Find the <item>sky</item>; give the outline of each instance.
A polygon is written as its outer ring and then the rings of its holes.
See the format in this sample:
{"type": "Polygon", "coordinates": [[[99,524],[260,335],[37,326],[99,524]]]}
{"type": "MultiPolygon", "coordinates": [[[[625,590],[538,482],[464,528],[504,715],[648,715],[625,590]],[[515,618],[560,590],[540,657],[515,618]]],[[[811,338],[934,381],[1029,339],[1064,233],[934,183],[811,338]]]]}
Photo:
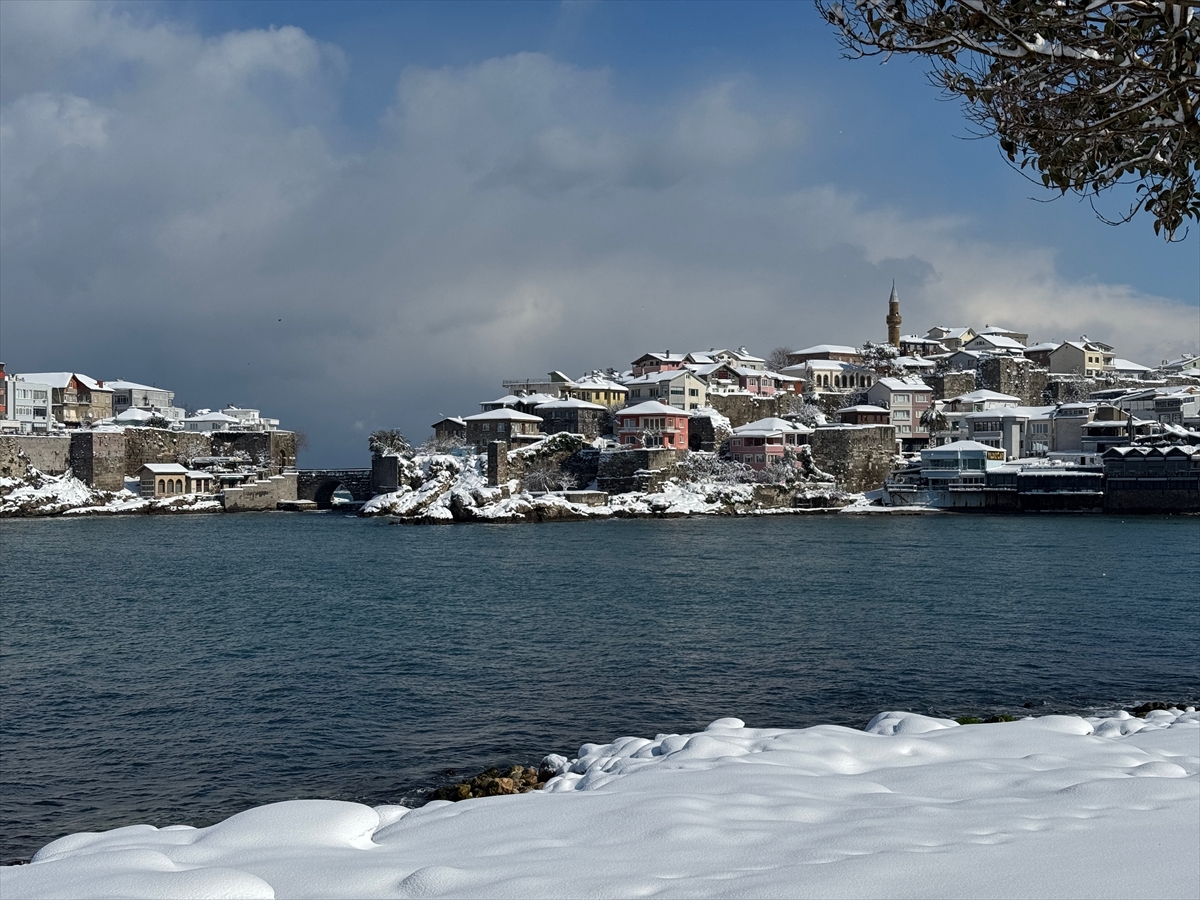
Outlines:
{"type": "MultiPolygon", "coordinates": [[[[810,3],[329,3],[295,2],[50,3],[7,0],[0,4],[0,355],[10,372],[70,371],[167,387],[190,409],[251,406],[308,436],[303,466],[365,466],[369,431],[397,427],[419,443],[442,415],[469,415],[502,393],[501,380],[627,367],[643,351],[745,347],[764,357],[775,347],[881,340],[892,279],[899,289],[904,333],[924,333],[931,325],[1004,325],[1039,340],[1097,338],[1144,365],[1200,349],[1200,235],[1172,245],[1155,236],[1148,218],[1111,228],[1075,197],[1054,199],[1005,164],[993,142],[973,137],[959,105],[938,95],[917,60],[847,60],[810,3]]],[[[1127,195],[1100,200],[1112,215],[1127,195]]]]}

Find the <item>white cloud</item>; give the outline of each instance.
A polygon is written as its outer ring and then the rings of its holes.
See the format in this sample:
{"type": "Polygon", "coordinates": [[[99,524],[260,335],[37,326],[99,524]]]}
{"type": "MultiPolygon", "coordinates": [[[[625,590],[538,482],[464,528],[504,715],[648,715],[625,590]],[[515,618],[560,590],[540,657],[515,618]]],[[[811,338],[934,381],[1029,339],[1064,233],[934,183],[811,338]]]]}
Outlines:
{"type": "Polygon", "coordinates": [[[327,461],[354,462],[364,428],[396,424],[420,433],[436,413],[466,412],[499,389],[499,379],[628,363],[642,349],[745,345],[764,353],[777,344],[848,343],[879,336],[891,277],[899,281],[906,329],[997,321],[1045,337],[1106,337],[1127,357],[1151,360],[1195,346],[1195,307],[1123,286],[1067,282],[1058,274],[1053,251],[987,235],[972,220],[937,218],[879,207],[834,185],[764,187],[762,174],[803,153],[801,113],[744,81],[724,80],[655,106],[620,99],[609,75],[529,52],[454,68],[405,70],[372,150],[357,156],[338,151],[336,97],[346,68],[341,51],[290,27],[209,38],[91,6],[53,14],[0,3],[7,48],[14,20],[25,44],[43,48],[54,65],[4,62],[23,88],[2,105],[0,253],[6,361],[13,370],[67,368],[167,383],[195,406],[233,401],[261,407],[308,431],[327,461]],[[48,318],[61,322],[54,345],[41,339],[48,318]],[[111,90],[117,69],[127,81],[111,90]]]}

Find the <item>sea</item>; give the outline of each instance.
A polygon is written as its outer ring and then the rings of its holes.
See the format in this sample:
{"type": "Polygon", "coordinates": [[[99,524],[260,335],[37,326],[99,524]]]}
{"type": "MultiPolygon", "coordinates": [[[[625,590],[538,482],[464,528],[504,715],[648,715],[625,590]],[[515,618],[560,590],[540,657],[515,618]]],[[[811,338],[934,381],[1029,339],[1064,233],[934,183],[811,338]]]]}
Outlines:
{"type": "Polygon", "coordinates": [[[298,797],[415,804],[435,787],[496,765],[535,764],[549,752],[573,756],[581,743],[698,730],[714,719],[733,715],[758,728],[832,723],[861,728],[880,710],[908,710],[948,717],[1090,712],[1158,700],[1196,705],[1200,689],[1200,518],[1093,515],[813,515],[500,525],[402,526],[335,513],[145,516],[0,521],[0,862],[19,862],[59,835],[143,823],[208,825],[249,807],[298,797]]]}

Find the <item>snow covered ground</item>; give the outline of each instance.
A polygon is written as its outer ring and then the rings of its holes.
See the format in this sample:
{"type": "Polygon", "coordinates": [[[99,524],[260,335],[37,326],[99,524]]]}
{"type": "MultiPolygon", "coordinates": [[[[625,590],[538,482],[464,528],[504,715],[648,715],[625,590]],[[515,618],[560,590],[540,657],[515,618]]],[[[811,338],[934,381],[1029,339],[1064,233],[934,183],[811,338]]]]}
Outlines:
{"type": "Polygon", "coordinates": [[[1092,718],[1054,716],[971,726],[907,713],[881,713],[864,731],[829,725],[796,730],[746,728],[738,719],[720,719],[701,733],[583,745],[577,759],[548,758],[562,773],[541,792],[408,808],[301,799],[252,809],[209,828],[135,826],[62,838],[40,851],[31,865],[0,870],[3,898],[42,897],[1120,897],[1193,898],[1200,895],[1200,715],[1176,710],[1152,712],[1143,720],[1121,713],[1092,718]]]}
{"type": "Polygon", "coordinates": [[[94,490],[68,472],[57,476],[48,476],[31,467],[24,478],[0,478],[0,517],[66,515],[105,515],[153,512],[214,512],[223,510],[220,501],[208,495],[191,495],[154,499],[142,498],[128,490],[113,492],[94,490]]]}

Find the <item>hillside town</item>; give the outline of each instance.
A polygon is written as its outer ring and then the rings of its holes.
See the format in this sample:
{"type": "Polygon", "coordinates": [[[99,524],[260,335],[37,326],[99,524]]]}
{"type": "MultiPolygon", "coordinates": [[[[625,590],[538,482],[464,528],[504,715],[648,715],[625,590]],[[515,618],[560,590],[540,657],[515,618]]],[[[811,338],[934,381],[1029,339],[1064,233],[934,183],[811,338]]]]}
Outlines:
{"type": "Polygon", "coordinates": [[[1028,333],[999,325],[930,327],[922,334],[903,334],[899,294],[893,284],[884,315],[885,341],[774,348],[763,358],[744,347],[647,351],[620,368],[500,380],[502,395],[432,424],[433,435],[416,450],[396,431],[372,443],[373,469],[312,474],[296,470],[296,437],[253,408],[179,410],[171,390],[121,380],[101,381],[76,372],[6,374],[0,364],[0,438],[58,438],[57,451],[39,453],[37,440],[12,444],[0,475],[14,478],[21,454],[44,475],[71,473],[95,490],[130,493],[150,502],[202,497],[225,509],[329,507],[340,501],[361,505],[366,512],[419,520],[470,519],[471,509],[514,510],[513,498],[592,516],[637,507],[643,497],[688,484],[711,498],[714,485],[742,486],[740,501],[683,502],[681,511],[742,511],[846,505],[852,496],[882,508],[1192,510],[1200,507],[1200,358],[1188,354],[1149,365],[1122,358],[1111,344],[1086,337],[1031,341],[1028,333]]]}

